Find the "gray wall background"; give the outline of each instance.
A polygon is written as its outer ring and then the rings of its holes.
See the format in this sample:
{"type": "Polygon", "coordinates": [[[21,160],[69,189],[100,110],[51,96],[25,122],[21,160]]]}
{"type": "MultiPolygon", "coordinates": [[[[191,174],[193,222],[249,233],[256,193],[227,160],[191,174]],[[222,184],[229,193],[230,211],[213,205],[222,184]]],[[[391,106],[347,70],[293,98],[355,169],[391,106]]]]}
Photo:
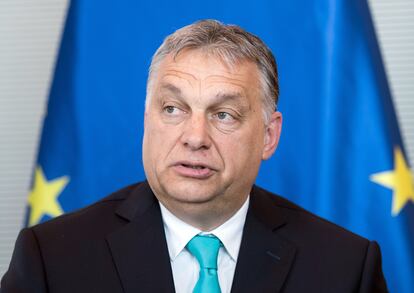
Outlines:
{"type": "MultiPolygon", "coordinates": [[[[29,187],[40,135],[42,118],[44,114],[50,81],[67,7],[67,0],[0,0],[0,7],[0,277],[4,274],[8,266],[16,237],[23,224],[29,187]]],[[[413,167],[414,165],[414,0],[368,0],[372,10],[379,39],[403,137],[413,167]]]]}

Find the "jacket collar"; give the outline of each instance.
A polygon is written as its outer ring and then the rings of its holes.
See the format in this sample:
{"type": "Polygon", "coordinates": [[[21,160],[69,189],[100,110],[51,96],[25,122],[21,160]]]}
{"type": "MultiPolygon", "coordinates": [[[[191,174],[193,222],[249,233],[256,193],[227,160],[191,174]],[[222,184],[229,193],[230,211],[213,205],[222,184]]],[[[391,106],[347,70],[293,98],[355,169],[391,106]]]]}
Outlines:
{"type": "Polygon", "coordinates": [[[232,287],[232,292],[279,292],[282,288],[288,274],[293,263],[296,252],[296,248],[287,240],[282,237],[279,232],[283,226],[288,223],[288,218],[285,214],[284,209],[276,205],[274,200],[274,196],[254,186],[251,193],[251,201],[245,224],[239,255],[232,287]]]}
{"type": "Polygon", "coordinates": [[[116,214],[128,222],[126,225],[107,236],[107,241],[110,248],[123,289],[126,293],[139,292],[175,292],[174,285],[168,252],[159,205],[147,182],[138,185],[116,211],[116,214]]]}
{"type": "MultiPolygon", "coordinates": [[[[127,224],[107,237],[108,244],[111,250],[115,264],[125,292],[175,292],[170,262],[159,204],[147,182],[138,185],[116,211],[116,214],[128,222],[127,224]]],[[[242,241],[239,254],[232,286],[232,292],[280,292],[294,260],[296,252],[295,246],[281,236],[279,232],[283,226],[288,224],[288,219],[284,208],[275,204],[274,196],[263,190],[254,186],[251,193],[250,204],[243,232],[242,241]]]]}

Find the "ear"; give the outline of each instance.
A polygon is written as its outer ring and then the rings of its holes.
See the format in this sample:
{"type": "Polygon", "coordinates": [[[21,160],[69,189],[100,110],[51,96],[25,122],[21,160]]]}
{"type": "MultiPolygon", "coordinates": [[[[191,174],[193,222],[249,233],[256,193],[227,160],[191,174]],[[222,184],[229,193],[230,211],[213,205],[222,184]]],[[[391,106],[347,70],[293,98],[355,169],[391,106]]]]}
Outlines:
{"type": "Polygon", "coordinates": [[[272,156],[276,149],[278,144],[281,132],[282,126],[282,115],[281,113],[277,111],[273,113],[269,122],[265,127],[265,133],[264,146],[262,155],[262,159],[265,160],[269,159],[272,156]]]}

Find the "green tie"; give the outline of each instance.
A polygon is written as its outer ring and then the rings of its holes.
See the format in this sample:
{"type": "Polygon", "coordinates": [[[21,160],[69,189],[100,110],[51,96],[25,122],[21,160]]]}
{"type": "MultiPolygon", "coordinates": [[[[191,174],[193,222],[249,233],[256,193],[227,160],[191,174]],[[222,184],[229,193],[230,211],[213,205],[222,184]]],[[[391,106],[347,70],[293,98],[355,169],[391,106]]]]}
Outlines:
{"type": "Polygon", "coordinates": [[[200,267],[200,272],[199,279],[194,288],[193,293],[219,293],[221,292],[218,280],[217,269],[217,260],[219,249],[221,245],[220,240],[216,237],[212,235],[197,235],[189,241],[187,245],[187,248],[192,255],[198,260],[200,267]]]}

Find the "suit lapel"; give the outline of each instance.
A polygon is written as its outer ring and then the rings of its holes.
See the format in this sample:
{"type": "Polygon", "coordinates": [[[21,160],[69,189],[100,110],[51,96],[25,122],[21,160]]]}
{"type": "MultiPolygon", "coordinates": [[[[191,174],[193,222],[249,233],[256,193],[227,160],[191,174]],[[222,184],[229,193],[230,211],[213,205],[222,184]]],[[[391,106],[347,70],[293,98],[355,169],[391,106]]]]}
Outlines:
{"type": "Polygon", "coordinates": [[[286,224],[287,220],[283,215],[283,210],[279,208],[275,208],[274,202],[266,197],[270,196],[257,188],[253,188],[251,195],[249,211],[246,218],[240,250],[232,287],[232,292],[280,292],[294,260],[296,249],[292,244],[279,235],[278,230],[286,224]]]}
{"type": "Polygon", "coordinates": [[[119,208],[116,213],[122,218],[129,222],[120,229],[107,236],[107,241],[111,251],[123,288],[126,293],[139,292],[174,292],[174,287],[172,273],[159,205],[151,191],[147,183],[142,183],[119,208]]]}

